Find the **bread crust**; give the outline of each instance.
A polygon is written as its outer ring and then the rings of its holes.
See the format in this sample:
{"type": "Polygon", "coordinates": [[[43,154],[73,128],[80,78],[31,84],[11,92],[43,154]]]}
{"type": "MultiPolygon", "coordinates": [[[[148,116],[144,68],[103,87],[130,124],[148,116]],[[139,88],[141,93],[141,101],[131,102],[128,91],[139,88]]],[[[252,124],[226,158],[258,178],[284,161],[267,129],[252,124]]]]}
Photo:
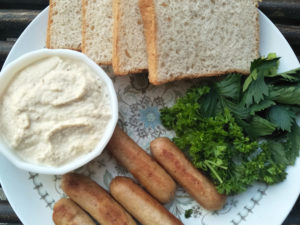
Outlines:
{"type": "Polygon", "coordinates": [[[120,61],[118,52],[119,46],[119,37],[118,33],[120,22],[120,0],[113,0],[113,32],[112,51],[112,67],[115,74],[116,75],[125,75],[127,74],[122,71],[120,71],[119,62],[120,61]]]}
{"type": "Polygon", "coordinates": [[[139,6],[142,17],[144,28],[144,33],[146,41],[146,45],[148,58],[148,63],[149,79],[150,83],[154,84],[157,83],[157,59],[158,61],[157,52],[157,47],[156,42],[157,38],[156,36],[157,30],[157,26],[154,0],[139,0],[139,6]]]}
{"type": "Polygon", "coordinates": [[[51,48],[51,35],[50,35],[52,23],[53,23],[52,19],[53,5],[56,4],[52,1],[54,0],[49,0],[49,5],[48,18],[47,29],[46,44],[46,48],[51,48]]]}
{"type": "Polygon", "coordinates": [[[86,41],[85,37],[86,29],[86,3],[87,5],[86,1],[88,0],[84,0],[80,1],[82,2],[82,22],[81,26],[82,25],[81,29],[82,35],[82,40],[81,49],[83,53],[86,51],[86,41]]]}
{"type": "Polygon", "coordinates": [[[133,74],[143,73],[148,71],[148,69],[134,69],[126,71],[121,71],[120,68],[116,68],[116,70],[113,65],[113,71],[115,75],[120,76],[124,76],[128,75],[133,74]]]}
{"type": "MultiPolygon", "coordinates": [[[[257,8],[256,22],[256,45],[257,43],[256,50],[256,57],[259,57],[260,40],[260,27],[259,18],[259,14],[258,10],[257,8]]],[[[256,2],[256,6],[258,9],[259,3],[260,2],[262,1],[260,0],[255,0],[256,2]]]]}
{"type": "Polygon", "coordinates": [[[217,71],[212,73],[200,74],[187,75],[185,74],[174,77],[170,79],[161,81],[155,80],[149,80],[151,84],[156,85],[160,85],[175,81],[179,80],[188,79],[192,79],[206,77],[212,77],[221,76],[230,73],[239,73],[245,75],[249,75],[249,71],[237,70],[228,70],[226,71],[217,71]]]}

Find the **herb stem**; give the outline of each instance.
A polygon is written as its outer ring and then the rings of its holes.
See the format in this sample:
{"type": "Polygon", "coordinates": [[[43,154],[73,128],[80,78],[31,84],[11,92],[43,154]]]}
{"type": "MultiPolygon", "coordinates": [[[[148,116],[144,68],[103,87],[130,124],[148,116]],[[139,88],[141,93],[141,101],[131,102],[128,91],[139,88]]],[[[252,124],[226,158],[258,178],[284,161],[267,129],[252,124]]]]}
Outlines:
{"type": "Polygon", "coordinates": [[[215,170],[210,164],[211,163],[213,163],[211,161],[207,160],[204,161],[205,164],[212,172],[216,177],[220,183],[223,183],[223,181],[216,171],[215,170]]]}

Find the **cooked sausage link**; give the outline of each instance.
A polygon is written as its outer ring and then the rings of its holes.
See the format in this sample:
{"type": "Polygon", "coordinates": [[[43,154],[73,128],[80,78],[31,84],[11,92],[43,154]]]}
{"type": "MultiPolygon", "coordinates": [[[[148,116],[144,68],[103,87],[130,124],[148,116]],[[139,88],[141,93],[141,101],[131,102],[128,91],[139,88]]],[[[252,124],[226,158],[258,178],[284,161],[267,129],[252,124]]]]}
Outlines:
{"type": "Polygon", "coordinates": [[[158,138],[152,141],[150,145],[151,152],[154,158],[159,162],[161,166],[165,168],[169,173],[200,205],[209,210],[217,210],[222,208],[226,200],[226,196],[219,194],[216,189],[213,183],[206,177],[196,168],[192,164],[185,156],[181,150],[172,142],[167,138],[158,138]]]}
{"type": "Polygon", "coordinates": [[[112,180],[110,187],[110,191],[113,197],[130,213],[143,225],[184,225],[165,208],[156,200],[140,187],[131,180],[131,179],[123,177],[117,177],[112,180]]]}
{"type": "Polygon", "coordinates": [[[95,182],[89,178],[85,176],[73,173],[63,175],[61,185],[64,192],[74,201],[85,210],[97,221],[102,225],[136,225],[135,221],[132,218],[106,191],[95,182]]]}
{"type": "Polygon", "coordinates": [[[76,203],[71,200],[66,198],[61,199],[55,203],[53,210],[53,215],[52,217],[55,224],[56,225],[96,225],[86,212],[83,211],[76,203]]]}
{"type": "Polygon", "coordinates": [[[174,181],[160,165],[149,155],[142,149],[125,133],[117,126],[111,139],[108,145],[107,144],[107,149],[110,151],[120,164],[124,166],[150,194],[162,203],[166,203],[170,201],[174,196],[176,185],[174,181]]]}

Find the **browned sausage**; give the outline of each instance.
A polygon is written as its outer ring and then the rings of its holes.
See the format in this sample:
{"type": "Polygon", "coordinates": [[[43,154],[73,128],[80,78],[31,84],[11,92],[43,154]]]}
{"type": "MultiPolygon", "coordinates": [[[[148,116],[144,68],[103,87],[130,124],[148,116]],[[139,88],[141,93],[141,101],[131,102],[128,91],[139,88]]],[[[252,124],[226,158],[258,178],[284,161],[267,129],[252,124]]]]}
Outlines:
{"type": "Polygon", "coordinates": [[[52,217],[55,224],[56,225],[96,225],[86,212],[85,212],[75,203],[71,200],[66,198],[61,199],[55,203],[53,210],[53,217],[52,217]]]}
{"type": "Polygon", "coordinates": [[[150,147],[152,155],[187,192],[201,205],[205,208],[209,210],[217,210],[222,208],[226,200],[225,196],[218,193],[215,187],[211,181],[203,175],[202,175],[198,169],[196,169],[179,148],[167,138],[157,138],[151,142],[150,147]]]}
{"type": "Polygon", "coordinates": [[[95,219],[102,225],[136,225],[135,221],[132,218],[106,191],[95,182],[86,176],[70,173],[63,176],[61,185],[64,192],[74,201],[91,215],[95,219]]]}
{"type": "Polygon", "coordinates": [[[107,147],[120,164],[124,166],[150,194],[162,203],[166,203],[172,199],[174,195],[176,187],[176,183],[158,163],[152,159],[153,158],[143,150],[125,133],[117,126],[111,139],[107,147]]]}
{"type": "Polygon", "coordinates": [[[146,225],[184,225],[156,200],[130,179],[125,177],[117,177],[112,180],[110,187],[110,191],[113,197],[122,205],[126,208],[128,212],[132,214],[141,224],[146,225]]]}

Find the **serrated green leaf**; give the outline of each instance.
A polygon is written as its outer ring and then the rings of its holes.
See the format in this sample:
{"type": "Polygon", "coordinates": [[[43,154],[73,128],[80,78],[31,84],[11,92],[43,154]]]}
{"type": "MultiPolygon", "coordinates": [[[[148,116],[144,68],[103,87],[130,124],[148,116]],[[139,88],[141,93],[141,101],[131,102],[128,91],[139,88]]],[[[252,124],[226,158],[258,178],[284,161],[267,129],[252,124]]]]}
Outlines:
{"type": "Polygon", "coordinates": [[[261,104],[255,104],[250,107],[250,115],[255,115],[256,112],[259,112],[268,108],[274,105],[276,105],[276,103],[274,101],[270,100],[266,99],[268,100],[264,100],[259,103],[261,104]]]}
{"type": "Polygon", "coordinates": [[[248,123],[241,124],[244,128],[246,132],[249,136],[253,138],[270,135],[276,130],[276,125],[275,125],[269,121],[259,116],[254,116],[250,122],[248,123]]]}
{"type": "Polygon", "coordinates": [[[228,74],[224,79],[220,81],[215,83],[214,88],[215,86],[216,91],[220,96],[224,97],[228,97],[233,99],[234,100],[239,100],[240,96],[241,82],[241,75],[239,74],[228,74]]]}
{"type": "Polygon", "coordinates": [[[219,97],[215,90],[211,88],[209,92],[206,95],[202,96],[199,102],[200,103],[199,112],[199,113],[205,117],[209,117],[214,116],[217,114],[218,109],[217,105],[219,101],[219,97]]]}
{"type": "Polygon", "coordinates": [[[267,57],[267,59],[273,59],[277,58],[277,57],[276,53],[269,53],[267,57]]]}
{"type": "Polygon", "coordinates": [[[271,99],[279,103],[291,105],[300,105],[300,83],[296,84],[298,85],[292,86],[270,86],[270,96],[269,94],[270,99],[271,99]]]}
{"type": "Polygon", "coordinates": [[[242,91],[245,92],[247,90],[253,79],[250,75],[249,75],[244,82],[242,91]]]}
{"type": "Polygon", "coordinates": [[[257,72],[258,74],[262,72],[264,76],[269,76],[277,73],[277,71],[279,64],[279,57],[273,58],[274,57],[269,57],[267,58],[259,58],[253,61],[251,64],[250,70],[251,72],[255,69],[257,69],[257,72]]]}
{"type": "Polygon", "coordinates": [[[262,77],[264,80],[264,76],[270,76],[274,74],[276,74],[278,67],[279,63],[278,65],[279,58],[277,58],[275,53],[273,54],[269,54],[267,58],[263,58],[263,57],[253,60],[250,67],[250,74],[244,82],[242,91],[245,92],[249,87],[252,83],[258,79],[258,77],[262,77]]]}
{"type": "Polygon", "coordinates": [[[300,67],[286,72],[270,75],[266,76],[270,78],[275,78],[279,80],[290,82],[299,82],[300,80],[300,67]]]}
{"type": "Polygon", "coordinates": [[[245,119],[249,117],[250,116],[250,112],[249,108],[245,107],[243,104],[239,103],[238,104],[234,103],[233,102],[226,99],[222,99],[222,104],[224,108],[228,108],[233,114],[241,119],[245,119]]]}
{"type": "Polygon", "coordinates": [[[289,161],[286,156],[286,150],[284,144],[281,143],[277,141],[268,141],[268,147],[269,147],[272,159],[276,164],[288,165],[289,163],[289,161]]]}
{"type": "Polygon", "coordinates": [[[280,129],[284,131],[285,130],[290,132],[292,126],[295,121],[295,119],[296,115],[291,111],[290,111],[288,107],[280,106],[272,106],[268,114],[268,117],[270,121],[271,122],[277,126],[280,129]]]}
{"type": "Polygon", "coordinates": [[[300,145],[300,127],[295,123],[292,128],[291,132],[287,134],[286,153],[288,159],[290,163],[288,164],[292,165],[294,164],[296,159],[299,155],[300,145]]]}
{"type": "Polygon", "coordinates": [[[247,78],[244,82],[243,89],[242,91],[245,92],[248,88],[252,81],[256,80],[258,75],[257,72],[257,71],[258,70],[254,69],[247,78]]]}
{"type": "Polygon", "coordinates": [[[269,95],[269,88],[266,84],[264,80],[263,75],[259,74],[261,75],[256,80],[251,83],[246,91],[243,96],[242,102],[248,107],[254,103],[258,104],[259,103],[267,96],[269,95]]]}

